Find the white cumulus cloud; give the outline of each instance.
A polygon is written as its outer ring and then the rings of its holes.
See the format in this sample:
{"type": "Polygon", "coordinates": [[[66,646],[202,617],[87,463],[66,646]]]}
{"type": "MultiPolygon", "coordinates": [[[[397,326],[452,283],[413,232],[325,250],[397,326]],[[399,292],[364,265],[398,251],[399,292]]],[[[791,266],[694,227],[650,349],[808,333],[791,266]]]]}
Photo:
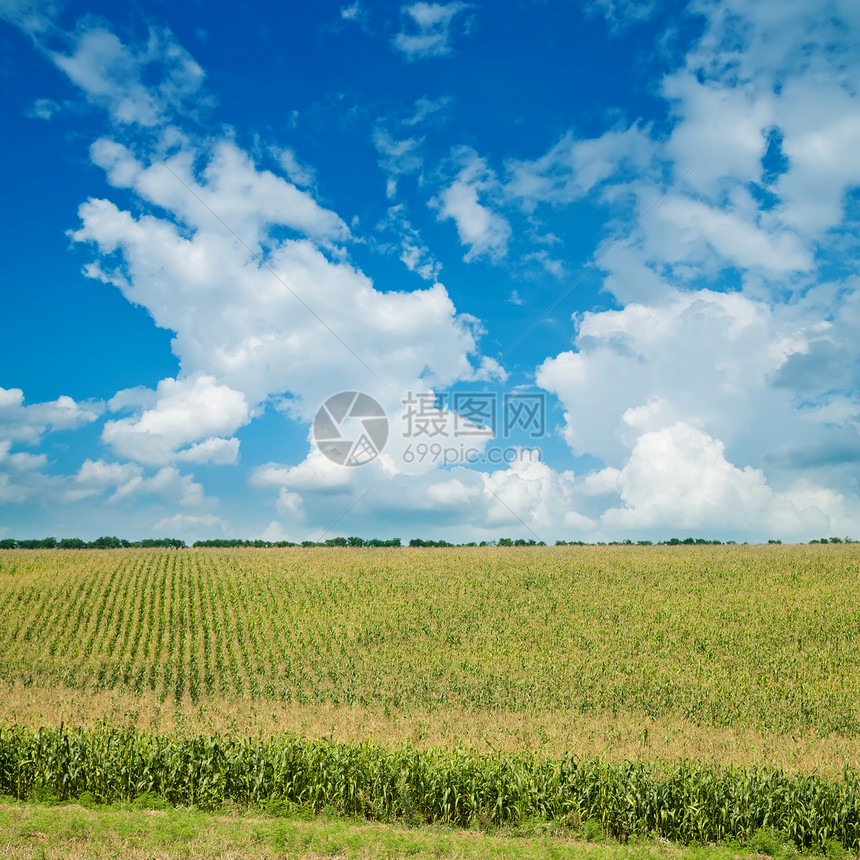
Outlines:
{"type": "Polygon", "coordinates": [[[35,444],[49,431],[73,430],[95,421],[101,413],[104,405],[94,402],[79,403],[67,395],[62,395],[54,401],[26,405],[23,390],[15,388],[9,389],[0,388],[0,440],[35,444]]]}
{"type": "Polygon", "coordinates": [[[235,462],[238,452],[238,441],[228,437],[251,419],[243,394],[224,385],[219,385],[212,376],[198,375],[184,379],[163,379],[156,388],[154,405],[134,417],[112,420],[105,423],[102,438],[121,456],[151,465],[160,465],[176,460],[196,462],[235,462]]]}
{"type": "Polygon", "coordinates": [[[805,539],[811,534],[839,534],[851,529],[851,521],[842,495],[832,490],[812,487],[802,482],[785,492],[775,492],[768,484],[763,472],[750,466],[739,468],[726,459],[724,444],[683,421],[661,430],[645,433],[639,437],[627,463],[614,477],[624,506],[606,510],[600,521],[605,531],[618,533],[672,527],[685,533],[695,530],[734,536],[761,535],[770,529],[776,536],[805,539]]]}
{"type": "Polygon", "coordinates": [[[431,202],[431,206],[436,209],[440,220],[450,219],[454,221],[461,244],[467,247],[466,262],[484,255],[492,259],[499,259],[505,256],[511,231],[510,225],[506,219],[481,199],[492,194],[498,190],[498,181],[484,159],[471,149],[464,148],[455,153],[455,158],[461,165],[456,178],[441,191],[431,202]]]}

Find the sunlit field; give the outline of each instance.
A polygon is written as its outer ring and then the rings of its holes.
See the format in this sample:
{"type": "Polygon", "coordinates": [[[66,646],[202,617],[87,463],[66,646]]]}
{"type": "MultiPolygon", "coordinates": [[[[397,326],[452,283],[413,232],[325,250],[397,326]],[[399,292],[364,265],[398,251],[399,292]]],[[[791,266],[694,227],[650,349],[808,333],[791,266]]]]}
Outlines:
{"type": "Polygon", "coordinates": [[[860,753],[860,549],[852,545],[821,546],[605,547],[422,549],[351,549],[11,551],[0,553],[0,718],[4,725],[132,725],[148,731],[236,733],[266,737],[283,732],[343,741],[434,746],[597,756],[610,761],[691,758],[729,764],[765,764],[835,773],[860,753]]]}
{"type": "Polygon", "coordinates": [[[161,804],[205,810],[254,809],[277,815],[329,813],[398,824],[428,824],[663,840],[714,844],[737,840],[766,852],[860,849],[860,607],[855,544],[808,546],[565,547],[434,549],[167,549],[3,551],[0,562],[0,794],[31,803],[79,800],[99,804],[161,804]]]}

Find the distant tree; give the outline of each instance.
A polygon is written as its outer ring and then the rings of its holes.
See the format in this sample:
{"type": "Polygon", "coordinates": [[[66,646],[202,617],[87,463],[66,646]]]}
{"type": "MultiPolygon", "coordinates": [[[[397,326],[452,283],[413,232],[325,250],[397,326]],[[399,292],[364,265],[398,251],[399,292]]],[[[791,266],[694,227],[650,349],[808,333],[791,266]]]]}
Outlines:
{"type": "Polygon", "coordinates": [[[661,542],[661,545],[677,546],[678,545],[720,545],[722,541],[716,540],[709,540],[702,538],[696,538],[688,537],[682,540],[674,537],[667,541],[661,542]]]}
{"type": "Polygon", "coordinates": [[[135,545],[145,548],[157,548],[161,547],[170,548],[182,548],[186,546],[185,541],[175,538],[147,538],[135,543],[135,545]]]}
{"type": "Polygon", "coordinates": [[[53,536],[41,539],[20,539],[14,542],[15,544],[15,548],[24,549],[52,549],[57,547],[57,541],[53,536]]]}
{"type": "MultiPolygon", "coordinates": [[[[121,548],[124,542],[115,536],[105,536],[97,538],[88,545],[93,548],[106,549],[121,548]]],[[[126,546],[128,543],[126,540],[126,546]]]]}

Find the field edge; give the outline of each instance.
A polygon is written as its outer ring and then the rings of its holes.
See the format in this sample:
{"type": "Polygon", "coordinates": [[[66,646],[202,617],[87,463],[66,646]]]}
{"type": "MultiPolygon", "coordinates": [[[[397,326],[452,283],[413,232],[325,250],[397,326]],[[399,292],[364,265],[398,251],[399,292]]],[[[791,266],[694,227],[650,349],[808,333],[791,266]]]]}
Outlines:
{"type": "Polygon", "coordinates": [[[740,860],[757,856],[754,849],[737,844],[680,846],[657,838],[638,838],[624,844],[600,837],[594,842],[573,831],[537,832],[538,824],[489,830],[466,830],[443,825],[408,826],[400,822],[375,822],[327,813],[315,816],[297,811],[275,816],[256,809],[220,811],[206,811],[181,807],[161,810],[133,808],[130,804],[93,805],[84,807],[76,803],[50,804],[0,797],[0,858],[66,858],[78,860],[108,856],[136,858],[199,858],[239,856],[253,860],[290,857],[311,860],[324,857],[353,858],[489,858],[580,858],[587,855],[592,860],[740,860]]]}

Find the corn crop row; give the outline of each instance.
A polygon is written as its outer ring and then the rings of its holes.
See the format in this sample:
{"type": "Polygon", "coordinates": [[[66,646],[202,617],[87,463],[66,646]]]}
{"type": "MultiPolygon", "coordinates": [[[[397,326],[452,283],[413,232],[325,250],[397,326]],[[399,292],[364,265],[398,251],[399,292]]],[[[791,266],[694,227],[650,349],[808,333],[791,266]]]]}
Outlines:
{"type": "Polygon", "coordinates": [[[346,814],[468,825],[478,820],[504,824],[536,819],[573,822],[597,819],[607,834],[623,841],[635,834],[654,834],[679,842],[745,839],[761,827],[783,830],[800,848],[820,848],[835,839],[854,852],[860,848],[860,774],[846,766],[841,778],[829,782],[815,775],[792,775],[764,768],[726,768],[688,763],[670,766],[642,763],[614,765],[571,758],[553,761],[526,754],[517,756],[479,755],[466,751],[419,750],[409,747],[392,751],[370,745],[356,746],[291,738],[260,740],[203,736],[184,738],[145,734],[131,729],[72,730],[11,728],[0,730],[0,792],[24,799],[36,792],[50,791],[59,799],[73,799],[88,791],[99,801],[129,801],[147,792],[174,804],[213,809],[228,801],[255,806],[281,800],[318,810],[327,804],[346,814]]]}
{"type": "Polygon", "coordinates": [[[150,694],[183,707],[225,700],[267,701],[435,711],[449,707],[487,712],[634,715],[645,720],[675,717],[702,726],[785,736],[860,738],[860,605],[857,596],[860,544],[805,547],[588,547],[421,550],[161,550],[4,551],[0,562],[0,685],[150,694]]]}

